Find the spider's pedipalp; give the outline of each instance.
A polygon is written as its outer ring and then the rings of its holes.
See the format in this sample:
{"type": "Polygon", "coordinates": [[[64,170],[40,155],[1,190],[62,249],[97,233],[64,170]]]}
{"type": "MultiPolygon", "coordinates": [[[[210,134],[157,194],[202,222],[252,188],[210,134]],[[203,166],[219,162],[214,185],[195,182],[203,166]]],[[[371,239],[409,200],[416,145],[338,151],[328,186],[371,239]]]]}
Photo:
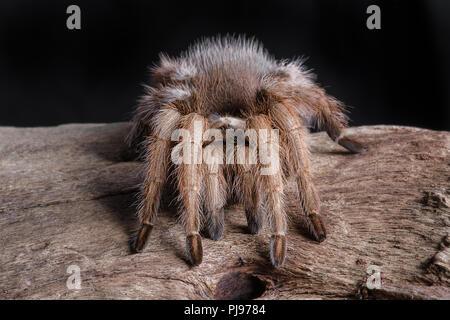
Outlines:
{"type": "Polygon", "coordinates": [[[255,173],[254,171],[250,171],[243,174],[242,182],[243,186],[242,188],[243,192],[242,191],[245,212],[249,231],[252,234],[257,234],[261,232],[264,225],[265,219],[265,214],[260,193],[262,190],[258,190],[254,175],[255,173]]]}
{"type": "MultiPolygon", "coordinates": [[[[247,222],[248,228],[250,234],[257,234],[261,232],[266,218],[264,207],[264,195],[263,197],[264,190],[261,190],[260,181],[258,175],[260,174],[258,166],[238,165],[233,169],[236,171],[235,192],[237,199],[243,204],[247,222]]],[[[248,147],[247,150],[251,150],[248,147]]]]}
{"type": "Polygon", "coordinates": [[[223,207],[216,209],[211,211],[211,210],[205,208],[204,211],[206,226],[209,238],[213,240],[219,240],[222,238],[224,231],[224,208],[223,207]]]}
{"type": "Polygon", "coordinates": [[[207,160],[204,167],[203,195],[203,204],[205,220],[205,226],[211,239],[218,240],[223,236],[224,228],[224,208],[227,198],[227,190],[228,186],[223,171],[223,141],[220,134],[216,139],[205,147],[203,149],[204,156],[207,160]]]}
{"type": "MultiPolygon", "coordinates": [[[[253,139],[251,136],[244,136],[244,146],[238,146],[236,145],[234,150],[237,155],[240,151],[249,156],[244,159],[245,163],[241,165],[233,166],[235,173],[235,179],[234,184],[235,188],[234,192],[239,201],[243,204],[247,221],[248,229],[251,234],[257,234],[261,232],[265,221],[266,216],[264,211],[263,194],[264,191],[260,189],[259,173],[259,167],[250,163],[257,163],[258,147],[257,135],[253,135],[253,139]]],[[[249,123],[245,125],[251,125],[251,120],[248,120],[249,123]]],[[[251,127],[248,129],[257,129],[251,127]]]]}

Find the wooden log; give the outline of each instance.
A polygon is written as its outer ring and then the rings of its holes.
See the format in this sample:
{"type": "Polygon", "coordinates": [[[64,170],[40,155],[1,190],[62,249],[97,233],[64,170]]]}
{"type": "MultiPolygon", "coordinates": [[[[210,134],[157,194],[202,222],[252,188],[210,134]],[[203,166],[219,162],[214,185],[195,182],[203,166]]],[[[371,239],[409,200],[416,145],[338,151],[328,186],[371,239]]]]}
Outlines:
{"type": "Polygon", "coordinates": [[[357,299],[361,298],[396,299],[450,299],[450,133],[398,126],[368,126],[348,129],[347,134],[356,137],[370,148],[365,154],[350,154],[334,143],[323,133],[312,133],[310,140],[313,176],[321,199],[329,237],[322,243],[316,243],[306,232],[292,182],[287,197],[289,221],[287,257],[285,266],[273,270],[269,258],[269,237],[267,227],[260,236],[248,234],[242,206],[234,205],[226,209],[226,229],[223,239],[216,241],[204,239],[204,259],[200,266],[192,267],[187,263],[184,234],[173,207],[160,211],[148,248],[141,254],[131,254],[130,239],[136,224],[134,203],[138,185],[141,181],[142,163],[125,160],[123,138],[128,128],[128,123],[107,124],[74,124],[43,128],[0,127],[0,299],[230,299],[247,298],[270,299],[357,299]],[[80,289],[74,288],[74,272],[80,268],[80,289]],[[378,267],[381,281],[374,287],[377,274],[371,275],[367,272],[378,267]]]}

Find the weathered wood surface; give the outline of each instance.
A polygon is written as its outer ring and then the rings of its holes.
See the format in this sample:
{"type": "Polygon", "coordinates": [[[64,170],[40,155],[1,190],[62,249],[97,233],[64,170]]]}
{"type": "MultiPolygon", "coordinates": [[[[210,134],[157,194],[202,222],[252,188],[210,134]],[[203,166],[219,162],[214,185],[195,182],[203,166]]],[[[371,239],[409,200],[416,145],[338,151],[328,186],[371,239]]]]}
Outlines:
{"type": "Polygon", "coordinates": [[[133,203],[142,165],[136,161],[123,161],[123,137],[127,129],[127,123],[110,124],[76,124],[45,128],[0,128],[0,299],[87,299],[192,299],[236,298],[284,299],[323,298],[327,299],[380,298],[450,298],[450,156],[450,133],[395,126],[378,126],[354,128],[347,130],[370,148],[366,154],[353,155],[336,145],[323,133],[313,134],[310,140],[315,183],[320,194],[328,229],[328,238],[321,244],[314,242],[305,231],[292,188],[288,195],[288,213],[290,217],[287,258],[284,268],[272,269],[268,256],[268,229],[260,235],[251,235],[246,232],[245,216],[241,207],[233,206],[226,210],[226,233],[221,241],[204,240],[204,262],[197,268],[187,264],[182,227],[177,223],[175,210],[160,212],[148,249],[142,254],[131,254],[129,242],[131,234],[136,225],[133,203]],[[66,285],[69,265],[78,265],[81,271],[81,290],[69,290],[66,285]],[[380,266],[382,282],[381,289],[367,289],[367,269],[371,265],[380,266]]]}

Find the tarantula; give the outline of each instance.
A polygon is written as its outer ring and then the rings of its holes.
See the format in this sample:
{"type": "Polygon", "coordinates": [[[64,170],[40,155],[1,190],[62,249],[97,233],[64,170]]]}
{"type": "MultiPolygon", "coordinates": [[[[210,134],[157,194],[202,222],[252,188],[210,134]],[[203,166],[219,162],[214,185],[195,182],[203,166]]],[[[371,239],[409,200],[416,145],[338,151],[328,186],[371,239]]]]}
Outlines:
{"type": "Polygon", "coordinates": [[[140,147],[146,163],[145,178],[141,192],[141,199],[138,211],[141,227],[134,244],[135,252],[141,252],[146,246],[157,215],[163,186],[173,176],[181,211],[180,216],[185,228],[187,252],[192,265],[199,265],[202,261],[203,252],[200,231],[204,228],[211,239],[220,240],[224,230],[224,207],[228,199],[235,197],[244,205],[249,230],[253,235],[260,232],[266,219],[270,222],[270,256],[273,266],[278,267],[285,261],[287,220],[284,206],[285,178],[292,175],[297,182],[299,202],[311,234],[319,243],[326,238],[325,226],[321,216],[319,198],[312,182],[308,149],[305,140],[309,127],[316,126],[325,130],[334,141],[352,152],[358,153],[366,150],[359,143],[342,135],[347,123],[344,106],[315,83],[312,74],[306,70],[301,60],[276,60],[269,55],[259,42],[247,38],[226,36],[199,41],[175,59],[162,54],[159,63],[152,68],[151,84],[147,86],[133,117],[131,130],[127,138],[128,144],[140,147]],[[278,169],[268,175],[261,172],[267,167],[262,163],[251,163],[247,155],[241,163],[223,161],[224,153],[211,151],[209,163],[196,160],[201,152],[212,146],[214,151],[224,151],[224,137],[229,141],[228,130],[239,130],[254,129],[260,144],[256,146],[255,140],[248,137],[241,143],[232,136],[233,146],[225,154],[240,148],[251,153],[257,152],[264,147],[271,147],[270,157],[278,169]],[[181,129],[198,138],[184,137],[182,141],[174,137],[174,132],[181,129]],[[191,161],[174,161],[173,153],[183,145],[182,157],[191,161]],[[202,136],[209,129],[219,130],[223,136],[206,137],[202,136]],[[186,151],[185,146],[194,148],[193,155],[186,151]],[[278,139],[274,134],[265,134],[269,131],[279,133],[278,139]]]}

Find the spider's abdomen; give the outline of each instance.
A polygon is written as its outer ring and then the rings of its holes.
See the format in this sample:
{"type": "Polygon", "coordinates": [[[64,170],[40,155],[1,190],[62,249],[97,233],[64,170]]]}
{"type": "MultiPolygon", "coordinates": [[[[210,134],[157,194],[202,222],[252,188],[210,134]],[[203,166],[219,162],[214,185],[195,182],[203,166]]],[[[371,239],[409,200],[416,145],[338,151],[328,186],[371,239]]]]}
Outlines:
{"type": "Polygon", "coordinates": [[[275,72],[279,66],[275,60],[271,58],[258,42],[241,38],[216,38],[202,41],[193,46],[179,57],[174,59],[162,55],[160,63],[154,70],[154,77],[158,85],[171,88],[178,87],[183,89],[187,94],[195,96],[197,105],[192,107],[200,110],[205,116],[212,113],[238,115],[242,109],[245,113],[255,105],[257,95],[267,77],[275,72]]]}

